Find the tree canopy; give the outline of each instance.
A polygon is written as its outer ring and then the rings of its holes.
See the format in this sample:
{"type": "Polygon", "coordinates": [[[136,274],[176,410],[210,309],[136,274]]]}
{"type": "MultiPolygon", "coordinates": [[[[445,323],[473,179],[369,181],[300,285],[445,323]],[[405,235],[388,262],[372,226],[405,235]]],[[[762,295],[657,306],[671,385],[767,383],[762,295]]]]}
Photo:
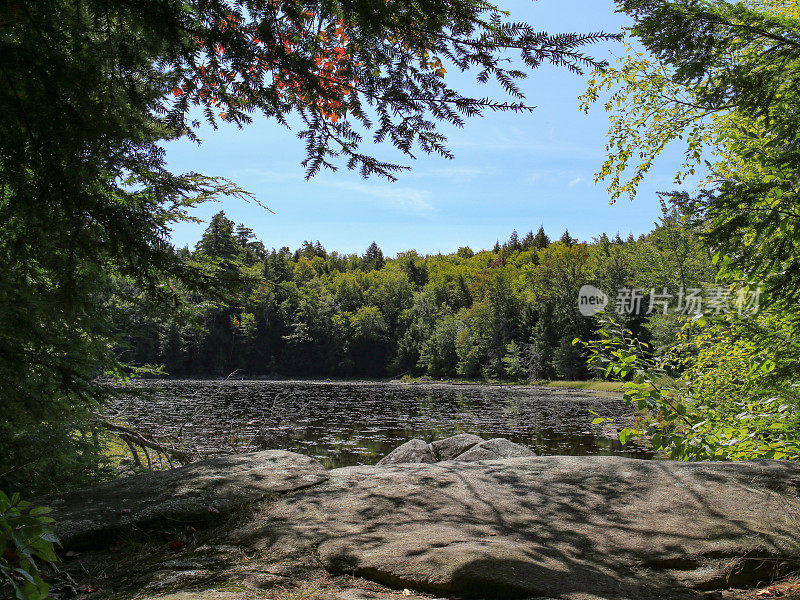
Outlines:
{"type": "MultiPolygon", "coordinates": [[[[260,242],[235,235],[248,227],[233,224],[221,212],[213,217],[191,256],[202,261],[212,237],[220,247],[236,249],[227,259],[231,279],[241,284],[237,298],[220,302],[209,296],[181,290],[196,319],[186,322],[171,315],[152,315],[133,306],[116,325],[127,337],[120,347],[136,365],[159,364],[172,376],[189,377],[229,376],[232,372],[245,376],[385,377],[407,374],[417,376],[507,379],[579,378],[588,376],[584,353],[570,345],[575,336],[592,336],[597,325],[576,310],[579,288],[591,282],[615,296],[619,288],[632,285],[647,293],[680,284],[688,288],[710,284],[717,272],[687,218],[674,212],[665,216],[654,230],[638,239],[611,244],[605,235],[589,243],[572,238],[551,243],[543,229],[525,236],[544,241],[529,246],[513,233],[495,252],[462,247],[452,254],[422,255],[412,250],[387,258],[374,241],[363,254],[344,255],[307,240],[293,252],[288,248],[266,250],[262,263],[252,262],[249,247],[260,242]]],[[[668,346],[680,321],[673,315],[641,315],[623,315],[628,326],[660,347],[668,346]]]]}

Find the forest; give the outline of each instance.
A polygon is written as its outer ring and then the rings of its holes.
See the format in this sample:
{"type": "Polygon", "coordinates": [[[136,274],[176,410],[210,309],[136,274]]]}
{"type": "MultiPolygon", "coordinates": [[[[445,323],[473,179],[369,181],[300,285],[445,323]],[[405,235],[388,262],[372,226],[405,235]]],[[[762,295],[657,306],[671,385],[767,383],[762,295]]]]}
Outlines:
{"type": "MultiPolygon", "coordinates": [[[[244,224],[236,225],[221,212],[215,215],[193,251],[186,248],[175,250],[184,259],[207,263],[236,295],[224,302],[207,295],[183,292],[181,298],[189,321],[151,318],[134,303],[113,299],[119,336],[127,342],[116,349],[132,366],[175,377],[350,377],[425,376],[440,378],[528,380],[583,379],[596,376],[587,365],[587,352],[571,341],[594,338],[598,323],[577,311],[579,288],[591,283],[614,297],[621,288],[638,289],[648,296],[652,290],[700,289],[713,283],[716,269],[686,216],[674,211],[665,214],[653,231],[638,238],[601,235],[590,242],[579,242],[567,232],[552,242],[542,227],[521,236],[514,230],[508,240],[487,251],[463,247],[449,255],[421,255],[412,250],[387,258],[375,242],[360,255],[329,252],[318,242],[307,241],[294,251],[286,247],[268,250],[244,224]]],[[[664,349],[674,342],[683,315],[655,310],[644,302],[636,311],[622,312],[621,318],[642,339],[664,349]]]]}

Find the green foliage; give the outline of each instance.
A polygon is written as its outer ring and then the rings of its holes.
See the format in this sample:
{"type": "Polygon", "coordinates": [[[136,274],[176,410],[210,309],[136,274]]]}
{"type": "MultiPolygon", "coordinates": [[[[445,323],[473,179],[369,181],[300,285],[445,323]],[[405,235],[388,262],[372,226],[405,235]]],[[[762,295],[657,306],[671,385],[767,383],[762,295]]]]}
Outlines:
{"type": "MultiPolygon", "coordinates": [[[[630,32],[642,42],[651,56],[629,52],[614,68],[596,75],[585,97],[584,109],[606,91],[612,95],[605,106],[611,117],[608,146],[609,156],[597,177],[610,180],[612,198],[633,194],[655,158],[671,140],[684,140],[686,161],[675,179],[679,182],[703,164],[709,173],[698,193],[676,192],[663,195],[679,213],[654,241],[672,248],[681,276],[700,277],[706,266],[689,258],[703,255],[690,246],[698,241],[711,251],[720,282],[737,282],[752,289],[763,286],[759,316],[746,320],[727,317],[686,325],[677,336],[666,333],[678,323],[661,318],[651,322],[658,339],[657,357],[620,330],[593,344],[593,361],[605,364],[609,374],[629,378],[627,397],[652,413],[654,422],[634,433],[652,434],[656,445],[678,458],[798,458],[796,347],[793,341],[800,330],[797,307],[800,296],[800,218],[797,213],[799,164],[797,154],[800,107],[798,80],[800,60],[800,10],[796,3],[756,0],[742,2],[679,0],[659,2],[624,0],[618,4],[635,20],[630,32]],[[700,238],[683,239],[673,226],[686,219],[700,238]],[[657,382],[667,375],[679,375],[678,385],[661,388],[657,382]]],[[[644,260],[655,267],[658,254],[644,260]]],[[[656,276],[647,278],[660,286],[656,276]]]]}
{"type": "Polygon", "coordinates": [[[17,600],[42,600],[48,597],[49,585],[42,579],[37,561],[52,563],[59,561],[53,548],[58,542],[50,527],[54,520],[46,515],[52,510],[45,507],[35,507],[29,502],[21,500],[19,494],[13,494],[10,499],[4,492],[0,491],[0,588],[7,586],[13,589],[17,600]]]}
{"type": "Polygon", "coordinates": [[[630,331],[609,318],[603,318],[599,339],[584,343],[590,354],[589,364],[604,377],[623,382],[624,398],[641,412],[641,427],[622,429],[619,440],[624,444],[633,437],[646,437],[656,449],[677,460],[734,460],[758,458],[800,459],[800,407],[796,388],[769,377],[782,353],[765,351],[745,333],[747,324],[728,318],[712,321],[704,319],[687,323],[678,342],[665,357],[653,357],[648,346],[635,339],[630,331]],[[682,375],[673,381],[668,373],[678,370],[682,375]]]}
{"type": "MultiPolygon", "coordinates": [[[[713,267],[686,220],[672,215],[640,240],[611,243],[606,236],[592,243],[550,243],[539,249],[517,239],[518,251],[509,250],[513,242],[505,243],[505,265],[488,251],[427,256],[410,251],[385,259],[382,268],[365,270],[363,258],[348,259],[308,241],[295,250],[264,251],[263,266],[251,264],[249,247],[261,244],[249,233],[245,244],[232,232],[248,229],[228,222],[225,227],[225,243],[233,253],[225,262],[238,291],[236,297],[222,303],[207,295],[185,291],[184,305],[196,321],[186,324],[133,311],[119,326],[120,332],[137,332],[126,351],[140,363],[165,365],[168,374],[182,376],[226,376],[234,371],[245,375],[344,376],[428,375],[433,377],[572,379],[588,377],[583,350],[570,345],[574,336],[592,337],[596,324],[576,311],[578,289],[590,282],[610,291],[623,285],[701,285],[700,277],[713,277],[713,267]]],[[[674,336],[667,321],[642,316],[627,323],[643,335],[645,323],[658,324],[653,331],[661,348],[674,336]]],[[[189,260],[208,260],[206,241],[218,232],[221,219],[215,217],[189,260]]]]}
{"type": "Polygon", "coordinates": [[[522,350],[516,342],[512,340],[505,348],[506,352],[502,359],[506,376],[511,380],[518,381],[527,378],[527,369],[525,368],[522,350]]]}
{"type": "Polygon", "coordinates": [[[798,162],[796,149],[800,129],[798,79],[800,60],[800,12],[793,3],[750,1],[733,3],[679,0],[658,3],[636,0],[627,0],[619,4],[636,22],[631,31],[653,55],[652,59],[629,51],[619,68],[599,72],[600,82],[592,81],[586,97],[586,108],[604,89],[612,94],[605,108],[613,114],[609,138],[609,156],[597,178],[611,177],[611,197],[633,193],[657,154],[673,139],[685,139],[687,161],[677,179],[693,173],[707,154],[714,160],[705,164],[710,173],[701,192],[692,196],[685,192],[668,194],[703,230],[705,240],[728,277],[763,283],[774,302],[797,303],[800,284],[797,201],[798,162]],[[620,181],[635,157],[643,157],[628,183],[620,181]]]}
{"type": "Polygon", "coordinates": [[[362,266],[365,271],[378,270],[382,269],[385,264],[385,260],[381,250],[374,241],[373,241],[365,253],[362,258],[362,266]]]}
{"type": "Polygon", "coordinates": [[[458,361],[458,356],[456,350],[456,341],[459,336],[459,321],[452,315],[445,315],[436,322],[430,335],[424,342],[421,350],[419,364],[430,374],[436,377],[449,377],[455,375],[455,367],[458,361]]]}

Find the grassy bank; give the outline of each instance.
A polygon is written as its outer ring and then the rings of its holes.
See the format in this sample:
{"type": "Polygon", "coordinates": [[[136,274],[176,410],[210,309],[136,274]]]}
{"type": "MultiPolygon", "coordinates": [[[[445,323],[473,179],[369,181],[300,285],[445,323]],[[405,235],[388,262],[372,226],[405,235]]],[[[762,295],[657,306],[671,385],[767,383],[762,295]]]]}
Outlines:
{"type": "Polygon", "coordinates": [[[440,384],[463,385],[485,385],[515,387],[547,387],[588,390],[611,392],[622,392],[622,384],[618,382],[595,380],[585,381],[559,380],[555,381],[535,380],[512,381],[487,379],[466,379],[450,378],[438,379],[427,377],[412,377],[407,375],[393,381],[412,384],[440,384]]]}

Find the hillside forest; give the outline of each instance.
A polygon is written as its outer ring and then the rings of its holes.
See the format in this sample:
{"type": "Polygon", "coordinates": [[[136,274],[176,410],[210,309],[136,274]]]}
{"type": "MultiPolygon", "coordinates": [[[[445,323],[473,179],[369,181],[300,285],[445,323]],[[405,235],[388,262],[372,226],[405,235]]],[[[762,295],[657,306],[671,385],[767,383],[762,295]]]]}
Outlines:
{"type": "MultiPolygon", "coordinates": [[[[203,263],[236,292],[224,299],[182,290],[182,320],[150,316],[135,300],[137,293],[121,280],[116,285],[125,291],[112,301],[120,337],[125,342],[116,351],[139,368],[152,367],[156,375],[179,377],[394,377],[404,375],[443,378],[518,380],[584,379],[590,376],[585,349],[571,344],[574,338],[592,339],[599,324],[578,312],[579,288],[590,283],[614,297],[620,288],[636,288],[648,295],[651,290],[701,288],[714,282],[715,268],[685,216],[673,211],[666,214],[650,233],[637,238],[602,235],[589,242],[578,241],[567,232],[552,241],[542,227],[521,236],[514,230],[509,239],[487,251],[462,247],[452,254],[422,255],[412,249],[387,258],[375,242],[360,255],[326,250],[319,241],[307,241],[299,248],[266,249],[251,229],[216,213],[195,248],[176,249],[181,259],[203,263]]],[[[665,348],[673,341],[682,315],[653,309],[644,302],[636,311],[625,311],[619,316],[641,337],[665,348]]]]}

